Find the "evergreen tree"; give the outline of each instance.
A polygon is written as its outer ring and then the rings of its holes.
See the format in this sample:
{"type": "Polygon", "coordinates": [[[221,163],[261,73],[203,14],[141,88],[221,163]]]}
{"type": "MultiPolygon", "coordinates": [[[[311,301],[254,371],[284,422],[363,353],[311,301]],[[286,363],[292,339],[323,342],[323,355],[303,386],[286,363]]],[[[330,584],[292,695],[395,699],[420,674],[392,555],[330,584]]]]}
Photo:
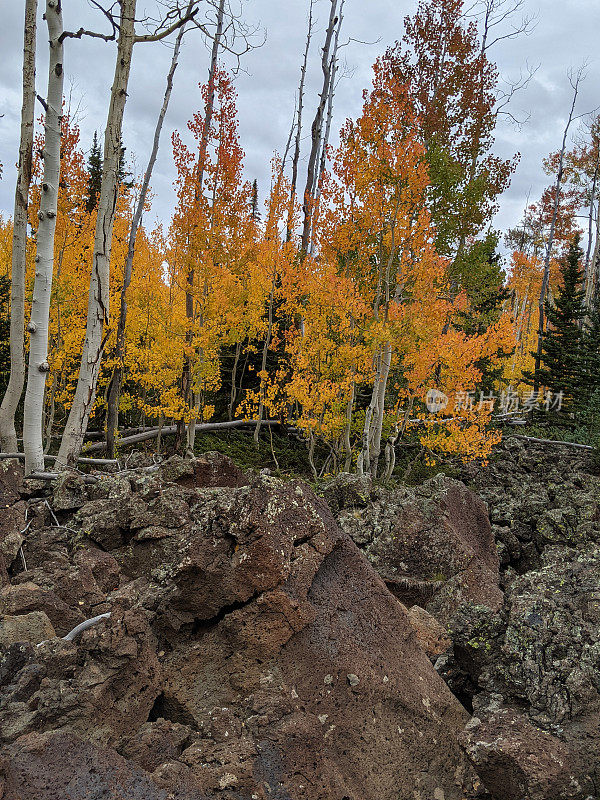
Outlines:
{"type": "Polygon", "coordinates": [[[596,308],[591,311],[588,324],[584,331],[582,342],[582,369],[581,382],[583,397],[586,402],[586,404],[595,393],[600,394],[600,311],[596,308]]]}
{"type": "Polygon", "coordinates": [[[88,190],[86,202],[86,210],[89,214],[96,209],[101,186],[103,161],[102,158],[102,152],[98,140],[97,132],[95,131],[88,159],[88,172],[89,176],[88,183],[88,190]]]}
{"type": "Polygon", "coordinates": [[[584,352],[581,322],[585,314],[584,302],[583,273],[581,266],[582,251],[579,245],[578,234],[571,243],[567,256],[561,260],[561,288],[553,303],[546,302],[546,313],[549,328],[544,335],[542,344],[541,367],[539,377],[540,385],[544,386],[556,393],[563,392],[565,402],[569,405],[577,405],[583,398],[582,375],[584,368],[584,352]]]}
{"type": "Polygon", "coordinates": [[[130,189],[133,187],[134,183],[131,172],[127,169],[126,155],[125,157],[126,149],[121,142],[119,166],[117,173],[117,179],[118,185],[130,189]]]}
{"type": "MultiPolygon", "coordinates": [[[[459,315],[453,326],[470,336],[479,336],[484,334],[490,326],[498,322],[502,314],[503,303],[508,299],[509,292],[505,285],[505,278],[497,251],[498,235],[490,230],[484,239],[473,241],[454,262],[460,285],[464,287],[468,300],[468,308],[459,315]]],[[[476,362],[477,368],[481,370],[482,376],[478,389],[486,395],[490,395],[503,372],[503,360],[511,356],[513,351],[501,349],[495,353],[476,362]]]]}
{"type": "Polygon", "coordinates": [[[258,180],[254,179],[252,185],[251,203],[252,209],[251,214],[253,221],[260,222],[261,215],[258,209],[258,186],[257,181],[258,180]]]}

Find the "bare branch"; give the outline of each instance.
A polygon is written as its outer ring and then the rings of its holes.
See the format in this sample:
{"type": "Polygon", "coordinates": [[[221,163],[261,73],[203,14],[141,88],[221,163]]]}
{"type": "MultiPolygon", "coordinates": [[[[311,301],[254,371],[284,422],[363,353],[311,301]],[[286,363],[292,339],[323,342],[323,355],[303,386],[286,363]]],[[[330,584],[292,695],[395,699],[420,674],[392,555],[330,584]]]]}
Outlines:
{"type": "Polygon", "coordinates": [[[119,26],[112,11],[116,4],[114,2],[107,10],[96,0],[88,0],[89,3],[100,11],[108,20],[112,27],[112,34],[104,34],[87,30],[82,27],[77,32],[64,31],[61,37],[61,42],[68,38],[73,38],[80,39],[84,36],[101,39],[105,41],[115,41],[119,30],[119,26]]]}
{"type": "Polygon", "coordinates": [[[166,38],[178,29],[194,18],[198,11],[198,8],[196,7],[176,20],[173,24],[163,30],[160,30],[153,34],[139,35],[135,37],[135,43],[146,42],[150,42],[159,41],[166,38]]]}

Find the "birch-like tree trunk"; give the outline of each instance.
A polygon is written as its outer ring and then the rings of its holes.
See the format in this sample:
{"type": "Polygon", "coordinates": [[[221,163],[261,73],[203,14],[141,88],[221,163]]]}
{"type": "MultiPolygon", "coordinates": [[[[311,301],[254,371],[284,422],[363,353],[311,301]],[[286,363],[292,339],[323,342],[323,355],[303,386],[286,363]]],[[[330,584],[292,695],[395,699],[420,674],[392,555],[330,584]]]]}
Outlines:
{"type": "MultiPolygon", "coordinates": [[[[203,133],[200,145],[198,173],[197,198],[201,201],[204,185],[204,176],[209,135],[213,117],[216,86],[215,79],[218,62],[218,56],[223,33],[225,10],[225,0],[220,0],[217,16],[215,36],[213,40],[208,79],[208,93],[203,124],[203,133]]],[[[191,356],[187,356],[184,368],[184,377],[183,384],[186,401],[192,412],[186,431],[186,451],[187,455],[193,455],[196,427],[193,370],[191,356]]],[[[193,328],[195,315],[194,302],[194,293],[195,270],[191,265],[187,277],[186,300],[186,317],[189,325],[188,338],[190,342],[193,337],[193,328]]]]}
{"type": "MultiPolygon", "coordinates": [[[[157,158],[163,124],[171,97],[174,75],[177,68],[182,39],[185,31],[185,24],[179,29],[167,78],[165,92],[155,129],[152,150],[144,176],[140,193],[132,221],[128,243],[128,250],[124,270],[123,286],[121,292],[119,317],[116,336],[115,353],[116,365],[109,385],[107,397],[106,440],[108,458],[114,458],[115,440],[115,433],[118,427],[118,413],[124,366],[125,346],[125,333],[127,317],[127,292],[131,281],[136,239],[142,218],[153,169],[157,158]]],[[[188,14],[193,4],[189,3],[188,14]]]]}
{"type": "Polygon", "coordinates": [[[600,200],[597,199],[597,188],[598,174],[600,166],[600,153],[599,153],[594,172],[590,204],[590,208],[588,228],[588,240],[585,264],[585,305],[588,312],[591,310],[596,281],[598,252],[598,248],[600,241],[600,200]],[[595,215],[595,236],[593,232],[594,226],[594,213],[595,215]]]}
{"type": "Polygon", "coordinates": [[[586,308],[591,309],[595,302],[595,294],[597,290],[600,253],[600,200],[596,212],[596,226],[594,246],[589,266],[589,275],[586,284],[586,308]]]}
{"type": "MultiPolygon", "coordinates": [[[[366,412],[362,438],[362,445],[357,462],[357,472],[362,475],[367,470],[376,478],[381,450],[382,431],[385,411],[385,400],[393,353],[392,341],[386,341],[377,354],[376,365],[376,375],[370,402],[366,412]]],[[[394,262],[398,253],[398,245],[396,239],[396,230],[402,194],[398,192],[390,225],[391,239],[390,250],[385,264],[380,260],[377,290],[374,305],[374,319],[379,320],[381,310],[383,310],[383,320],[387,325],[391,296],[390,291],[394,262]]],[[[395,281],[394,301],[399,301],[403,292],[403,280],[398,266],[395,281]]]]}
{"type": "Polygon", "coordinates": [[[311,148],[308,161],[307,176],[303,200],[303,226],[301,244],[301,248],[303,255],[308,252],[310,242],[315,191],[316,187],[318,159],[322,140],[322,136],[326,105],[330,92],[332,72],[332,45],[334,41],[334,36],[339,19],[336,13],[338,0],[331,0],[330,14],[322,54],[321,64],[323,76],[322,88],[316,113],[311,127],[311,148]]]}
{"type": "MultiPolygon", "coordinates": [[[[327,102],[327,111],[324,131],[320,145],[319,170],[316,178],[315,197],[315,203],[318,207],[322,190],[322,178],[325,171],[327,159],[327,152],[331,131],[338,65],[339,38],[343,20],[344,0],[340,0],[338,20],[334,38],[331,58],[329,88],[327,102]]],[[[312,249],[312,240],[309,248],[312,249]]]]}
{"type": "MultiPolygon", "coordinates": [[[[268,350],[270,346],[272,337],[274,316],[274,298],[276,286],[277,274],[275,267],[272,276],[268,307],[268,325],[264,343],[263,344],[261,366],[261,374],[265,374],[267,364],[268,350]]],[[[256,426],[254,432],[254,441],[258,446],[261,427],[264,417],[265,401],[264,378],[261,376],[260,398],[256,426]]]]}
{"type": "Polygon", "coordinates": [[[105,341],[105,327],[109,318],[109,271],[113,229],[118,191],[118,176],[121,153],[122,125],[135,37],[135,22],[136,0],[120,0],[120,13],[117,55],[106,128],[105,133],[102,178],[98,210],[88,304],[86,332],[78,381],[74,398],[61,443],[56,466],[63,467],[72,464],[80,453],[91,410],[95,401],[97,382],[105,341]]]}
{"type": "Polygon", "coordinates": [[[37,235],[36,263],[31,316],[28,328],[30,335],[30,344],[27,385],[24,406],[24,427],[23,431],[26,474],[44,470],[43,420],[44,393],[48,369],[48,329],[54,258],[54,244],[60,174],[61,124],[64,76],[62,35],[63,31],[62,12],[60,0],[47,0],[45,16],[49,35],[49,69],[44,132],[45,136],[43,156],[44,165],[37,235]]]}
{"type": "Polygon", "coordinates": [[[292,224],[293,210],[297,188],[298,170],[301,147],[302,124],[303,118],[305,83],[306,75],[313,28],[313,12],[314,0],[310,0],[308,26],[305,48],[301,67],[296,114],[297,115],[296,132],[294,144],[294,152],[292,160],[292,167],[290,193],[290,207],[287,224],[286,241],[290,241],[292,234],[292,224]]]}
{"type": "Polygon", "coordinates": [[[29,193],[32,171],[32,158],[35,94],[36,17],[37,11],[37,0],[25,0],[21,123],[18,168],[14,207],[12,248],[10,326],[10,356],[11,366],[9,382],[0,409],[0,441],[3,452],[17,452],[17,438],[15,424],[15,415],[22,394],[25,375],[24,340],[26,249],[29,193]]]}

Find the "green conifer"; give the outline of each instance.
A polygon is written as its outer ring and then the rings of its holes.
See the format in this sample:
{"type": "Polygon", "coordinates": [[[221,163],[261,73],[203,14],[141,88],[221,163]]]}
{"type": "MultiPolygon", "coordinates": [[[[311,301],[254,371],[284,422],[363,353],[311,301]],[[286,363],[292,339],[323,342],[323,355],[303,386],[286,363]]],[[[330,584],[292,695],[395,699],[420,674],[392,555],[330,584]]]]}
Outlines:
{"type": "Polygon", "coordinates": [[[95,130],[92,145],[88,158],[88,190],[86,202],[86,210],[89,214],[96,209],[101,186],[103,161],[101,149],[98,140],[97,132],[95,130]]]}
{"type": "Polygon", "coordinates": [[[543,339],[539,380],[540,384],[555,393],[563,392],[566,407],[576,408],[583,400],[585,392],[582,383],[582,373],[584,369],[584,338],[581,327],[581,320],[585,317],[583,279],[581,264],[582,252],[579,246],[579,236],[576,236],[570,246],[567,256],[561,260],[561,287],[553,303],[546,302],[546,312],[548,327],[543,339]]]}

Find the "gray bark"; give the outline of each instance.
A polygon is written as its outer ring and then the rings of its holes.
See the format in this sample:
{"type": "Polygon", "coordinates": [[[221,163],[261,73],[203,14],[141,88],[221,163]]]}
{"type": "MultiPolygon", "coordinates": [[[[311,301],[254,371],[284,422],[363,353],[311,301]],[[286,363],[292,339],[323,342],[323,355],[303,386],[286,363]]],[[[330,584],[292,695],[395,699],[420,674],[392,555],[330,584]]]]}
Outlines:
{"type": "Polygon", "coordinates": [[[43,156],[44,165],[37,237],[36,266],[31,315],[28,327],[30,334],[30,344],[27,387],[25,396],[23,433],[26,474],[44,469],[43,424],[44,392],[48,367],[48,329],[54,258],[54,245],[60,173],[60,146],[64,72],[62,36],[63,31],[62,12],[59,0],[47,0],[45,17],[47,22],[49,38],[49,70],[44,132],[45,136],[43,156]]]}
{"type": "Polygon", "coordinates": [[[105,342],[105,330],[109,317],[109,273],[113,226],[115,217],[118,189],[118,173],[120,161],[122,125],[135,37],[135,22],[136,0],[121,0],[120,20],[118,46],[114,78],[105,133],[103,170],[97,218],[88,305],[86,332],[77,387],[59,451],[57,463],[59,467],[70,465],[80,453],[91,410],[95,401],[98,375],[105,342]]]}
{"type": "Polygon", "coordinates": [[[22,86],[22,104],[18,170],[14,204],[11,279],[10,326],[10,354],[11,366],[9,382],[0,409],[0,439],[2,450],[17,450],[17,441],[15,422],[15,414],[22,394],[25,374],[24,338],[26,249],[29,193],[32,173],[32,156],[34,121],[35,87],[36,25],[37,0],[26,0],[25,5],[22,86]]]}
{"type": "MultiPolygon", "coordinates": [[[[215,76],[218,64],[218,56],[223,33],[225,9],[225,0],[220,0],[217,17],[217,24],[212,46],[208,82],[208,95],[205,110],[202,139],[200,144],[197,195],[198,199],[202,198],[204,175],[209,133],[214,111],[215,87],[215,76]]],[[[186,305],[186,315],[190,329],[188,334],[191,340],[193,323],[195,318],[193,292],[195,276],[194,268],[190,267],[187,278],[186,305]]],[[[193,388],[192,361],[188,358],[184,367],[184,376],[183,385],[189,407],[195,411],[195,401],[193,388]]],[[[195,416],[193,414],[186,431],[186,454],[193,454],[195,440],[196,424],[195,416]]]]}
{"type": "MultiPolygon", "coordinates": [[[[128,251],[124,271],[123,285],[120,298],[120,307],[116,338],[115,355],[117,362],[108,390],[106,432],[107,454],[109,458],[114,458],[115,432],[118,427],[118,412],[124,365],[125,347],[125,333],[127,317],[127,292],[131,281],[136,238],[141,222],[153,170],[157,157],[162,129],[171,96],[174,76],[177,67],[181,43],[185,30],[185,24],[179,29],[175,44],[162,105],[156,124],[152,149],[132,221],[128,244],[128,251]]],[[[188,13],[192,10],[193,3],[189,2],[188,13]]]]}
{"type": "Polygon", "coordinates": [[[309,52],[312,37],[313,19],[313,10],[314,0],[310,0],[308,27],[306,42],[301,69],[298,93],[297,118],[296,131],[294,146],[294,154],[292,160],[292,168],[290,194],[290,211],[288,217],[286,240],[290,241],[292,236],[291,223],[297,187],[298,169],[301,147],[302,124],[304,103],[304,91],[309,52]]]}
{"type": "Polygon", "coordinates": [[[323,76],[323,82],[319,102],[311,130],[311,148],[309,157],[306,182],[303,200],[303,225],[301,245],[302,254],[306,254],[309,249],[311,233],[313,208],[317,177],[318,158],[321,147],[325,110],[330,91],[332,69],[331,54],[335,31],[339,21],[336,14],[338,0],[331,0],[330,15],[323,48],[321,64],[323,76]]]}

